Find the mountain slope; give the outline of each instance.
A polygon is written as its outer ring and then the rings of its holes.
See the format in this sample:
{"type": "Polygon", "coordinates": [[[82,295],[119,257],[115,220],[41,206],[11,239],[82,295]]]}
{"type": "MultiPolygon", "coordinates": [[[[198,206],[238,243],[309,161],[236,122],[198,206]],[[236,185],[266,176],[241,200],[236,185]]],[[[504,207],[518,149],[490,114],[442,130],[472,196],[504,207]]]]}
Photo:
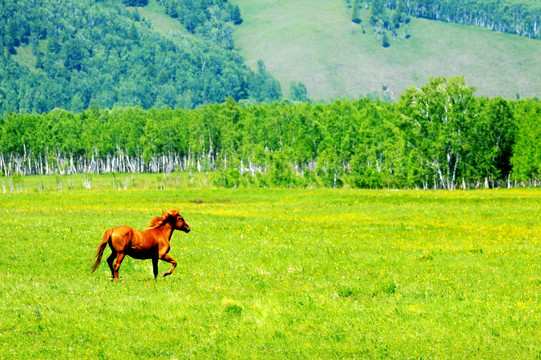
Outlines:
{"type": "Polygon", "coordinates": [[[231,1],[242,9],[244,23],[235,28],[234,38],[236,45],[252,66],[260,59],[265,62],[267,70],[281,83],[284,94],[288,93],[290,83],[299,81],[305,83],[309,98],[316,100],[326,100],[338,97],[356,97],[374,92],[384,97],[395,99],[409,86],[419,86],[427,82],[430,76],[442,76],[464,75],[469,85],[477,88],[477,94],[510,98],[541,95],[541,41],[482,29],[421,19],[412,18],[406,29],[400,29],[397,38],[390,38],[391,47],[382,48],[381,35],[377,35],[369,24],[369,10],[364,8],[360,10],[361,25],[351,23],[351,11],[343,0],[263,0],[256,2],[245,0],[231,1]],[[412,36],[404,40],[404,30],[412,36]]]}
{"type": "Polygon", "coordinates": [[[146,109],[154,107],[191,108],[208,103],[223,102],[227,97],[256,102],[281,100],[279,85],[263,68],[256,72],[247,67],[242,57],[231,45],[232,22],[225,8],[227,1],[218,1],[214,4],[191,2],[193,6],[198,7],[198,24],[189,32],[182,23],[165,14],[162,6],[154,0],[143,8],[126,7],[125,3],[115,0],[51,0],[43,2],[18,2],[14,0],[3,0],[0,6],[0,117],[13,112],[30,113],[43,113],[58,108],[79,112],[93,105],[103,108],[140,106],[146,109]]]}

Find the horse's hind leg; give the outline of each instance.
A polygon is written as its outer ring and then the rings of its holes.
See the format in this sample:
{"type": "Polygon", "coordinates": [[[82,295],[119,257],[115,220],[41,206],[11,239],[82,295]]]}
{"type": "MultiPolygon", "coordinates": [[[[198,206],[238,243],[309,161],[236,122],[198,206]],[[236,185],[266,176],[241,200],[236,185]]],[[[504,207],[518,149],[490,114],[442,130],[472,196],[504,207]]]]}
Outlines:
{"type": "Polygon", "coordinates": [[[116,283],[117,281],[118,283],[119,279],[118,271],[123,260],[125,256],[125,254],[120,252],[117,254],[116,260],[113,266],[113,278],[116,283]]]}
{"type": "Polygon", "coordinates": [[[111,255],[107,258],[107,262],[110,268],[113,279],[114,277],[114,268],[113,264],[115,259],[116,259],[117,255],[116,251],[113,248],[112,251],[111,255]]]}

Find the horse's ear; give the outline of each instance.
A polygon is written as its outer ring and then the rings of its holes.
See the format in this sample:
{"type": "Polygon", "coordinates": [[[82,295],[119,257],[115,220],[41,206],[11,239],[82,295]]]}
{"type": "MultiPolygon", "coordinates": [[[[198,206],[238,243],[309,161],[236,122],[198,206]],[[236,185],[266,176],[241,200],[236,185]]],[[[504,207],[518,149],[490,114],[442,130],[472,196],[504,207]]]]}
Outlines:
{"type": "Polygon", "coordinates": [[[175,209],[171,209],[170,211],[169,209],[168,215],[173,217],[178,215],[180,213],[175,209]]]}

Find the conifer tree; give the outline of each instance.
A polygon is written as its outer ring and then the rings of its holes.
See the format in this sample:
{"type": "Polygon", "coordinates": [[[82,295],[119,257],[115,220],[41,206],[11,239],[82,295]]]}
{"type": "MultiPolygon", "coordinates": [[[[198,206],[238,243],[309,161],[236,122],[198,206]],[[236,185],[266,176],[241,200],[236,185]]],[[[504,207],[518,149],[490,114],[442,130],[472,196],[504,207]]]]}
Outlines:
{"type": "Polygon", "coordinates": [[[353,2],[352,9],[352,22],[357,24],[361,23],[360,14],[359,8],[356,0],[353,2]]]}
{"type": "Polygon", "coordinates": [[[390,45],[388,36],[386,32],[384,31],[383,30],[382,42],[382,46],[385,48],[389,47],[390,45]]]}

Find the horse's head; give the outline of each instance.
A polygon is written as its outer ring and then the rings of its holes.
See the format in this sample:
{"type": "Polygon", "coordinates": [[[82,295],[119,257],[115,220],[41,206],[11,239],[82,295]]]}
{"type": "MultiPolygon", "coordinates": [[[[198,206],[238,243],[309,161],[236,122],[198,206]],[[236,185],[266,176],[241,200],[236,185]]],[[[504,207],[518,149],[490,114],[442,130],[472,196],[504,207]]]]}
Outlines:
{"type": "Polygon", "coordinates": [[[183,231],[187,233],[190,232],[191,228],[187,222],[185,220],[182,215],[181,215],[177,212],[179,211],[173,210],[176,214],[174,214],[175,218],[175,229],[183,231]]]}
{"type": "Polygon", "coordinates": [[[191,229],[189,225],[179,213],[175,208],[171,210],[162,212],[162,216],[153,218],[149,225],[149,229],[154,229],[162,227],[166,224],[170,224],[175,230],[180,230],[188,233],[191,229]]]}

